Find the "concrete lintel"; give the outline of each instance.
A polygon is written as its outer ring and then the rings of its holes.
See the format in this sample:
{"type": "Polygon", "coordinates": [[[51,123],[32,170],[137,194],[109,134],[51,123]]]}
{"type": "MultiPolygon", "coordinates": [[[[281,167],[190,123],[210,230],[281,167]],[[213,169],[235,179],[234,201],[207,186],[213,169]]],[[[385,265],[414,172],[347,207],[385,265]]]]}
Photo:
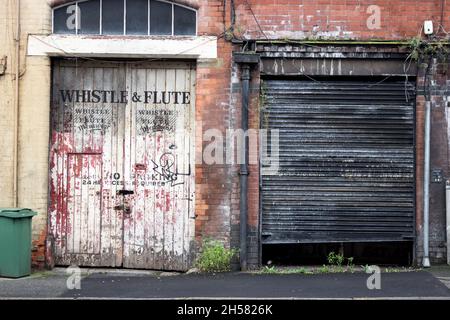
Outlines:
{"type": "Polygon", "coordinates": [[[119,36],[91,36],[69,35],[29,35],[27,53],[30,56],[78,57],[121,58],[155,58],[200,59],[204,60],[217,59],[217,37],[213,36],[181,37],[141,37],[119,36]]]}

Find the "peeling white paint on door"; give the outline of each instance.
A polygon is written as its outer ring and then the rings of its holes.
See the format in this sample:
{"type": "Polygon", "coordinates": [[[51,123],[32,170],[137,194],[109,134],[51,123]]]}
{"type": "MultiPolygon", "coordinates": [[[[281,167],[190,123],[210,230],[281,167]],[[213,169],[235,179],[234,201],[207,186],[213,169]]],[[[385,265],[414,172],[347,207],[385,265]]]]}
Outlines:
{"type": "Polygon", "coordinates": [[[55,239],[56,261],[59,265],[100,266],[170,270],[187,270],[191,263],[191,244],[194,238],[194,128],[195,70],[193,64],[178,62],[152,63],[127,63],[71,62],[62,60],[54,64],[54,80],[52,110],[51,170],[50,229],[55,239]]]}

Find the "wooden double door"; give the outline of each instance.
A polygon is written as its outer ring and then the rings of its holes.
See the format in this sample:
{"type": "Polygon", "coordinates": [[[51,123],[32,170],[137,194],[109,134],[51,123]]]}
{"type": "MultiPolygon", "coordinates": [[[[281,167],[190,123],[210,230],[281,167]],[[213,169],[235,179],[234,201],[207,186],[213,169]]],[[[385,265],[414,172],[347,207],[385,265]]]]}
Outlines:
{"type": "Polygon", "coordinates": [[[191,264],[191,249],[194,238],[195,217],[194,210],[195,187],[194,170],[194,139],[195,65],[185,62],[143,63],[54,60],[51,117],[50,174],[49,233],[54,238],[56,264],[98,267],[115,267],[168,270],[187,270],[191,264]]]}

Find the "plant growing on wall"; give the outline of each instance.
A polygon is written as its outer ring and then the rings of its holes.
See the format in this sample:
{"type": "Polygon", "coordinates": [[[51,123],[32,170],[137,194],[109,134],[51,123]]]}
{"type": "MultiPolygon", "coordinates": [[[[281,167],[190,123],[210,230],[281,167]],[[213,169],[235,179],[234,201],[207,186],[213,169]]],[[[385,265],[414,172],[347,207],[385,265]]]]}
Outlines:
{"type": "Polygon", "coordinates": [[[449,42],[445,40],[431,41],[422,39],[419,37],[415,37],[409,41],[407,46],[410,51],[409,58],[415,61],[427,61],[431,58],[437,58],[439,62],[446,63],[449,53],[449,42]]]}
{"type": "Polygon", "coordinates": [[[237,250],[233,249],[229,249],[225,248],[223,244],[218,241],[208,239],[203,242],[202,250],[197,260],[197,265],[198,269],[202,272],[210,273],[217,272],[224,272],[231,271],[231,262],[233,258],[237,253],[237,250]]]}

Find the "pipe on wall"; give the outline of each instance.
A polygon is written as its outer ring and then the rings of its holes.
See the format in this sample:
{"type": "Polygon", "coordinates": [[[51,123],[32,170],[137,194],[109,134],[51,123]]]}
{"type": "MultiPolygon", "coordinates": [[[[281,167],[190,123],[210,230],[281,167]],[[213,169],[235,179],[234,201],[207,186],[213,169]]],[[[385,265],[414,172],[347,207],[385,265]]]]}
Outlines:
{"type": "Polygon", "coordinates": [[[424,147],[424,189],[423,193],[424,201],[423,200],[424,207],[423,236],[424,234],[423,245],[424,249],[423,264],[422,262],[423,267],[430,267],[429,252],[429,203],[430,197],[429,193],[430,185],[430,145],[431,123],[431,102],[427,99],[425,106],[425,129],[424,140],[425,138],[424,147]]]}
{"type": "MultiPolygon", "coordinates": [[[[239,253],[241,270],[247,270],[248,264],[248,247],[247,243],[248,229],[248,180],[249,170],[248,166],[249,154],[249,143],[247,134],[249,126],[249,108],[250,82],[251,78],[250,67],[258,64],[260,60],[259,55],[254,52],[246,52],[234,52],[233,54],[234,62],[241,65],[242,98],[241,127],[244,133],[245,141],[243,141],[244,145],[241,149],[241,153],[239,157],[240,161],[240,255],[239,253]]],[[[248,47],[250,43],[245,43],[244,48],[248,47]]]]}
{"type": "Polygon", "coordinates": [[[450,265],[450,180],[447,180],[446,187],[446,232],[447,250],[447,264],[450,265]]]}
{"type": "MultiPolygon", "coordinates": [[[[248,213],[248,201],[247,197],[248,187],[248,180],[249,170],[248,172],[249,147],[247,141],[243,141],[245,147],[240,149],[242,153],[240,157],[241,162],[240,167],[240,266],[243,271],[247,270],[247,235],[248,213]]],[[[243,64],[241,77],[242,83],[242,106],[241,127],[244,132],[245,139],[247,139],[248,123],[249,116],[248,112],[249,102],[250,67],[248,64],[243,64]]]]}
{"type": "Polygon", "coordinates": [[[15,53],[16,57],[15,62],[15,93],[14,116],[14,123],[13,162],[13,207],[18,207],[18,151],[19,121],[20,93],[20,48],[21,26],[20,19],[21,21],[21,7],[20,0],[16,0],[16,31],[14,39],[15,43],[15,53]]]}
{"type": "Polygon", "coordinates": [[[430,83],[430,79],[433,73],[436,62],[432,56],[428,62],[426,67],[424,84],[425,106],[424,130],[425,128],[424,136],[424,174],[423,197],[423,257],[422,266],[426,268],[430,267],[429,250],[429,232],[430,200],[430,167],[431,157],[430,153],[431,135],[431,102],[430,83]]]}

